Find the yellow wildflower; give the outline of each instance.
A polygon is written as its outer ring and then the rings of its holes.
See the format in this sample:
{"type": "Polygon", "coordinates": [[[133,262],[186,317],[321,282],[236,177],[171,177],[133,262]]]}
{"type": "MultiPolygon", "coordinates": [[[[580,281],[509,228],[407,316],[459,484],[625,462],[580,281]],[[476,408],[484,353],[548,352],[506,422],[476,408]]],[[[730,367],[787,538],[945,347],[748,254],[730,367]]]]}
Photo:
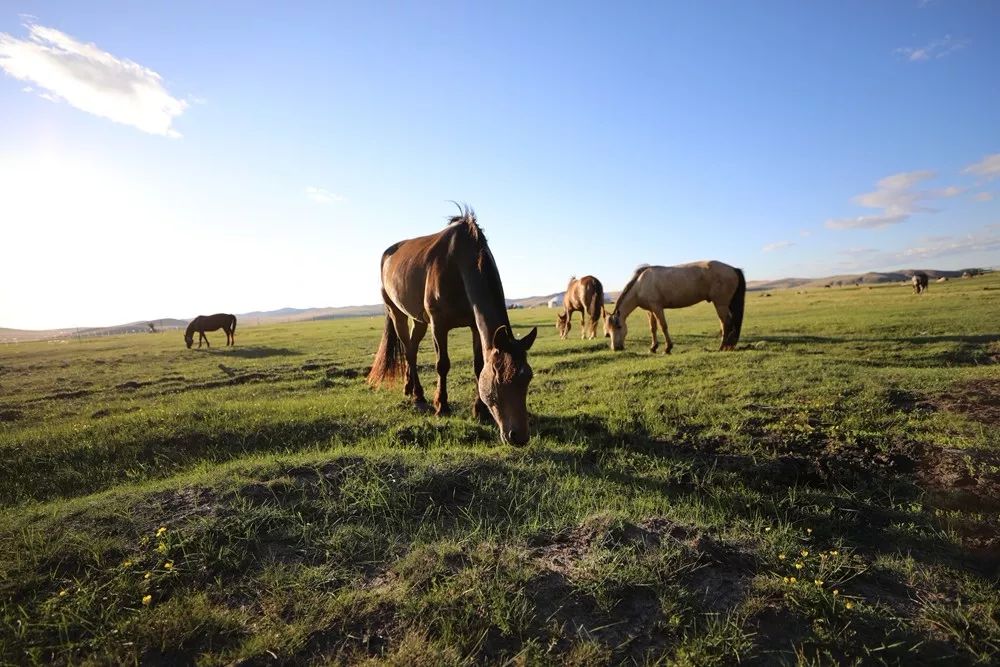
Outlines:
{"type": "Polygon", "coordinates": [[[796,576],[795,578],[794,576],[789,578],[790,582],[790,583],[795,584],[797,581],[796,576]]]}
{"type": "Polygon", "coordinates": [[[173,569],[173,561],[167,561],[164,565],[164,569],[168,570],[168,571],[173,569]]]}
{"type": "Polygon", "coordinates": [[[779,560],[784,560],[786,559],[786,555],[785,554],[781,554],[778,556],[779,560]]]}
{"type": "Polygon", "coordinates": [[[152,595],[148,594],[142,598],[142,603],[144,606],[148,606],[151,604],[152,600],[152,595]]]}
{"type": "Polygon", "coordinates": [[[152,575],[152,573],[147,571],[144,575],[144,579],[150,579],[152,575]]]}
{"type": "Polygon", "coordinates": [[[157,547],[157,551],[161,553],[166,553],[168,549],[166,544],[161,542],[157,547]]]}
{"type": "Polygon", "coordinates": [[[797,561],[794,565],[796,569],[800,570],[803,568],[803,564],[798,562],[797,561]]]}
{"type": "Polygon", "coordinates": [[[835,556],[839,554],[839,551],[835,550],[831,550],[830,553],[830,555],[835,556]]]}
{"type": "Polygon", "coordinates": [[[768,526],[764,528],[764,532],[768,532],[772,529],[770,528],[772,527],[768,526]]]}
{"type": "Polygon", "coordinates": [[[848,610],[853,609],[854,605],[853,602],[849,601],[848,600],[845,604],[845,606],[848,610]]]}
{"type": "Polygon", "coordinates": [[[156,532],[156,537],[161,537],[167,532],[167,528],[163,526],[161,526],[156,532]]]}
{"type": "Polygon", "coordinates": [[[811,528],[807,528],[806,530],[807,534],[811,534],[813,532],[811,528]]]}
{"type": "Polygon", "coordinates": [[[807,557],[809,554],[810,553],[806,550],[802,550],[800,553],[803,558],[807,557]]]}
{"type": "Polygon", "coordinates": [[[839,591],[838,589],[834,589],[832,592],[833,596],[835,597],[839,595],[839,591]]]}
{"type": "Polygon", "coordinates": [[[68,590],[67,589],[63,589],[59,591],[59,597],[63,597],[67,595],[68,594],[68,590]]]}
{"type": "Polygon", "coordinates": [[[789,583],[790,580],[789,577],[785,576],[784,578],[783,576],[783,582],[785,583],[789,583]]]}
{"type": "Polygon", "coordinates": [[[814,580],[815,585],[818,586],[822,586],[824,582],[818,578],[814,580]]]}

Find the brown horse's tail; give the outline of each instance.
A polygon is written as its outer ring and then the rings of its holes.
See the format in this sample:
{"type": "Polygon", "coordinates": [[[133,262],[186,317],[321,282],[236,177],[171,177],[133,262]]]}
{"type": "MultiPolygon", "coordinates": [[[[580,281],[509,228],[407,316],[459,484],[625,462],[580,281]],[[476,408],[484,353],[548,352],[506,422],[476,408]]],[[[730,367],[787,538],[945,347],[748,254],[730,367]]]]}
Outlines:
{"type": "Polygon", "coordinates": [[[235,315],[232,315],[231,328],[230,334],[234,339],[237,322],[237,319],[235,315]]]}
{"type": "Polygon", "coordinates": [[[384,383],[392,384],[399,376],[404,369],[405,352],[404,347],[398,336],[387,306],[383,335],[370,372],[367,377],[368,384],[373,387],[377,387],[384,383]]]}
{"type": "Polygon", "coordinates": [[[728,347],[735,348],[740,338],[743,320],[745,303],[746,283],[744,274],[741,269],[735,269],[738,277],[738,285],[732,298],[729,305],[730,323],[727,339],[723,341],[723,347],[728,347]]]}

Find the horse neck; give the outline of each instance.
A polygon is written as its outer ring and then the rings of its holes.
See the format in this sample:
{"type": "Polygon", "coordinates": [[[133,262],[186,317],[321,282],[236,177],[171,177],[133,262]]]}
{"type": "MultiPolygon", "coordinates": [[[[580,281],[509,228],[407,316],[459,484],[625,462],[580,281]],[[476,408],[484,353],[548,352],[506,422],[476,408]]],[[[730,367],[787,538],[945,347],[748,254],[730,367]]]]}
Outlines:
{"type": "Polygon", "coordinates": [[[615,312],[619,313],[620,316],[624,321],[638,306],[637,288],[633,285],[625,294],[621,295],[615,305],[615,312]]]}
{"type": "Polygon", "coordinates": [[[484,350],[492,349],[494,333],[501,326],[511,327],[501,283],[493,259],[486,246],[484,245],[470,255],[470,259],[462,263],[461,273],[467,297],[474,313],[475,324],[481,340],[484,350]]]}
{"type": "Polygon", "coordinates": [[[185,336],[188,337],[192,336],[195,330],[195,323],[193,320],[188,326],[185,333],[185,336]]]}

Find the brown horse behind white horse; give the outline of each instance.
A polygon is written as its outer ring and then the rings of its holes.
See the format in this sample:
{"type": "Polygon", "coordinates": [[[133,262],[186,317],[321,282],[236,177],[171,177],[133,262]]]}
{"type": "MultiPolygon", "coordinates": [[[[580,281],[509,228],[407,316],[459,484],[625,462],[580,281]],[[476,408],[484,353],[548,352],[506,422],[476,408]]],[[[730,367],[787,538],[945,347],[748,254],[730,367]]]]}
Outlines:
{"type": "Polygon", "coordinates": [[[655,352],[658,347],[657,322],[662,328],[666,342],[665,354],[669,354],[673,346],[668,332],[664,309],[688,307],[705,300],[714,303],[722,329],[721,350],[734,350],[740,336],[744,310],[746,283],[742,270],[717,261],[703,261],[676,266],[640,266],[620,294],[613,311],[606,319],[606,330],[610,333],[612,350],[622,350],[627,332],[627,317],[637,308],[647,309],[652,340],[650,351],[655,352]]]}
{"type": "Polygon", "coordinates": [[[559,314],[557,318],[557,328],[562,339],[566,339],[571,329],[571,317],[572,313],[579,311],[581,315],[581,339],[596,337],[597,329],[597,324],[604,312],[603,306],[604,294],[603,287],[600,281],[594,277],[589,275],[579,279],[575,276],[571,278],[564,296],[564,312],[559,314]]]}
{"type": "Polygon", "coordinates": [[[198,347],[201,347],[202,339],[209,348],[210,344],[205,334],[206,331],[215,331],[221,329],[226,333],[226,346],[235,345],[235,331],[237,320],[236,315],[219,313],[208,316],[200,315],[193,319],[188,326],[184,335],[186,346],[190,349],[193,343],[193,335],[196,331],[199,335],[198,347]]]}

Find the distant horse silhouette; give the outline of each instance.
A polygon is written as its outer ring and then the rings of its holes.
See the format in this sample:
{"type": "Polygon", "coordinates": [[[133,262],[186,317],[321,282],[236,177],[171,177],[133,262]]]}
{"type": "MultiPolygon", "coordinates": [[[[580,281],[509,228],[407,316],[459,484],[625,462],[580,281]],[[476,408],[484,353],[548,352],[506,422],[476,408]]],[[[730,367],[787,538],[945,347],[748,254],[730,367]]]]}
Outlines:
{"type": "Polygon", "coordinates": [[[670,267],[645,265],[638,267],[618,298],[613,312],[606,319],[606,327],[611,335],[611,349],[622,350],[627,332],[627,317],[637,307],[647,310],[652,339],[650,351],[655,352],[658,346],[657,333],[657,321],[662,328],[666,342],[665,354],[669,354],[673,346],[668,331],[663,309],[688,307],[702,301],[712,302],[715,306],[722,329],[721,350],[734,350],[740,336],[745,304],[746,280],[741,270],[717,261],[704,261],[670,267]]]}
{"type": "Polygon", "coordinates": [[[928,289],[929,280],[927,274],[922,272],[915,272],[911,280],[914,293],[920,294],[928,289]]]}
{"type": "Polygon", "coordinates": [[[579,311],[581,315],[581,339],[588,338],[592,339],[596,337],[597,325],[603,314],[603,303],[604,297],[603,286],[597,278],[589,275],[579,279],[575,276],[571,278],[564,296],[564,312],[557,316],[557,328],[562,339],[566,339],[571,329],[571,317],[572,313],[579,311]]]}
{"type": "Polygon", "coordinates": [[[192,346],[194,337],[194,332],[198,332],[199,336],[198,347],[201,347],[202,339],[210,349],[210,343],[205,335],[205,331],[214,331],[223,329],[227,337],[226,346],[235,345],[235,331],[237,320],[235,315],[220,313],[208,316],[200,315],[193,319],[188,326],[184,335],[184,339],[189,350],[192,346]]]}
{"type": "Polygon", "coordinates": [[[509,320],[500,276],[484,235],[471,208],[460,206],[460,214],[451,218],[447,227],[438,233],[399,242],[388,248],[381,257],[382,296],[386,309],[384,332],[367,382],[373,387],[392,381],[405,371],[405,395],[412,396],[418,405],[427,403],[417,373],[417,349],[430,324],[433,330],[438,382],[434,403],[438,415],[448,414],[447,377],[450,365],[447,334],[453,328],[472,327],[474,369],[478,382],[477,396],[473,409],[474,415],[483,420],[491,418],[499,425],[501,440],[517,445],[528,443],[529,431],[526,397],[532,374],[526,355],[537,335],[537,327],[519,340],[514,337],[509,320]],[[411,332],[408,320],[414,320],[411,332]]]}

